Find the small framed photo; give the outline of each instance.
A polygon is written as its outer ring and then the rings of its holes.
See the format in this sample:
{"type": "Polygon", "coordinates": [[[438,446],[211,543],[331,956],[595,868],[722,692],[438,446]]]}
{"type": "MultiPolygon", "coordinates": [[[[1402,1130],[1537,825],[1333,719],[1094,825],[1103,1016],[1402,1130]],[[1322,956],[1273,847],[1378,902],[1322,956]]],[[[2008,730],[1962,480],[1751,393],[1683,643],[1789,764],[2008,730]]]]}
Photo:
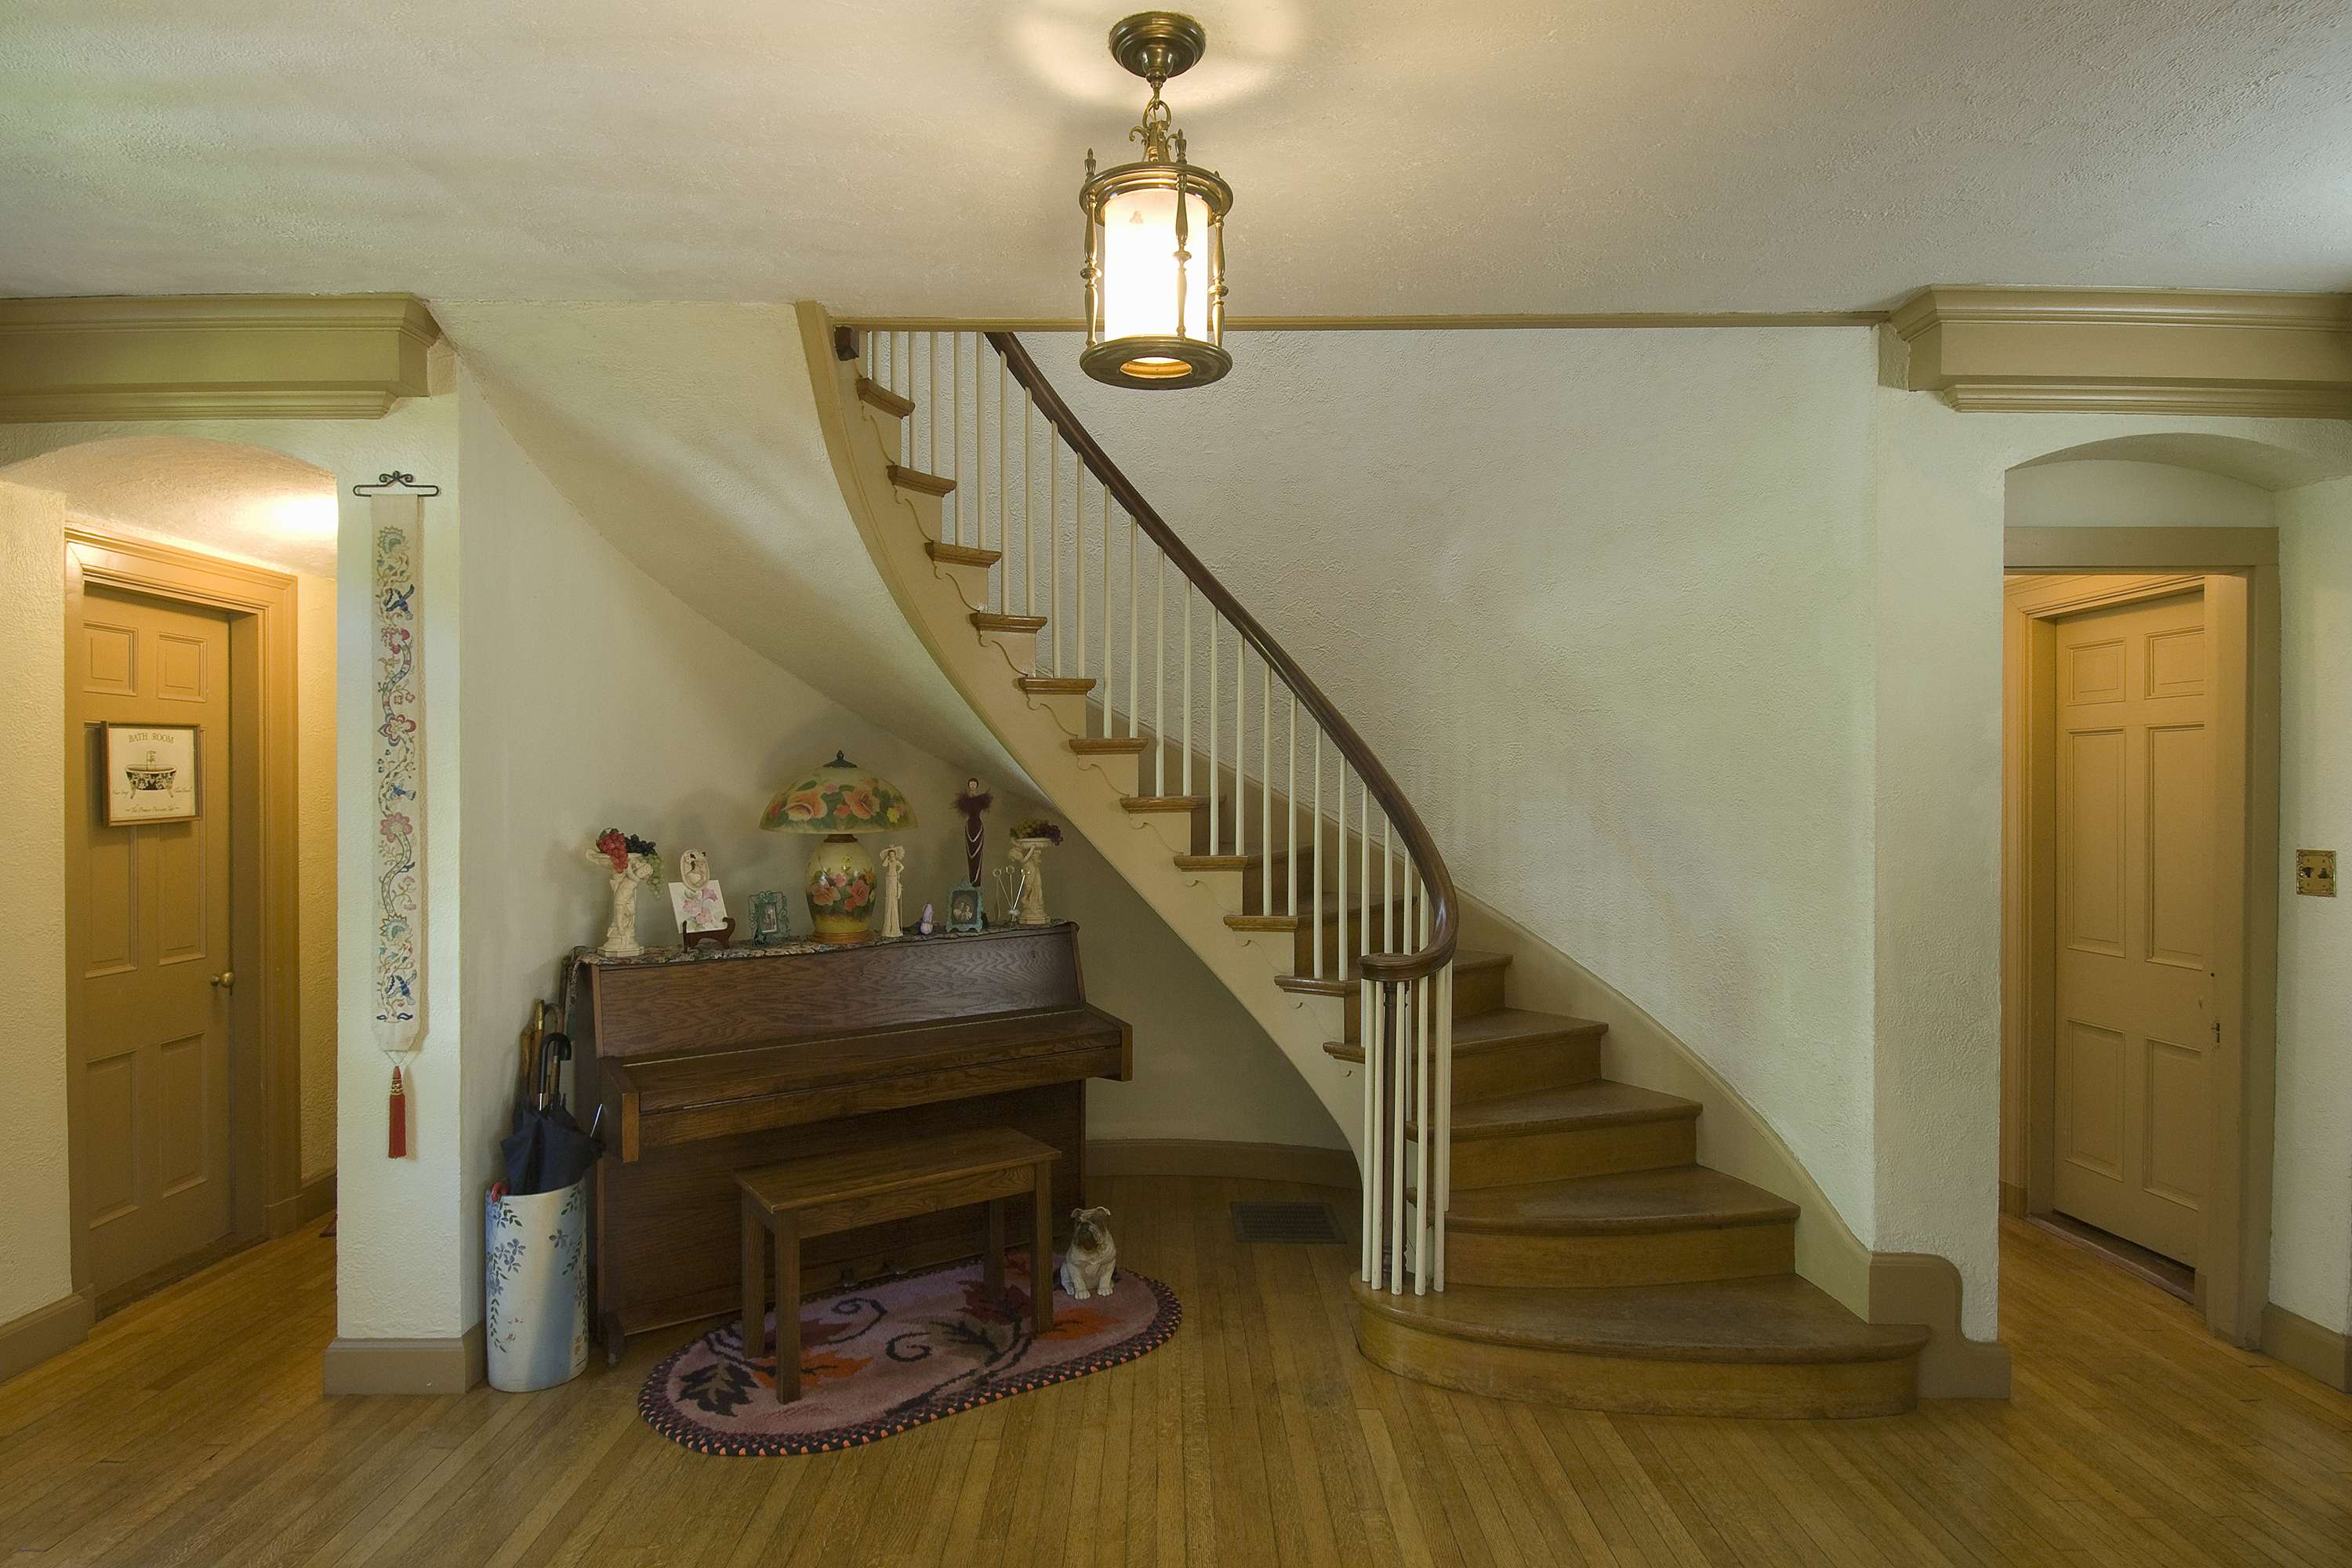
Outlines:
{"type": "Polygon", "coordinates": [[[198,727],[107,723],[101,726],[107,826],[194,821],[200,811],[197,759],[198,727]]]}
{"type": "Polygon", "coordinates": [[[950,931],[979,931],[984,929],[982,891],[975,884],[959,884],[951,889],[949,896],[946,929],[950,931]]]}

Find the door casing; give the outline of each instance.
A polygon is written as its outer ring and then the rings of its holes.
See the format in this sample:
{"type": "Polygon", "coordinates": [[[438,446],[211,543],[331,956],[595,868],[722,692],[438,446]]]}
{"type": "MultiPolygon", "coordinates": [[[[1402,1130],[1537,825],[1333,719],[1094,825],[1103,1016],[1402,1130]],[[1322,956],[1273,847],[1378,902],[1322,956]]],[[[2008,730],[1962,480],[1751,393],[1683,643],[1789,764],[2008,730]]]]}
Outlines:
{"type": "Polygon", "coordinates": [[[2048,691],[2055,616],[2204,588],[2214,697],[2213,885],[2219,894],[2214,913],[2215,1005],[2222,1033],[2216,1047],[2208,1146],[2212,1155],[2194,1300],[2213,1333],[2241,1346],[2259,1342],[2268,1284],[2275,1045],[2277,895],[2279,591],[2273,529],[2009,528],[2005,560],[2010,572],[2101,574],[2104,580],[2055,584],[2004,599],[2003,1139],[2023,1152],[2023,1211],[2048,1212],[2054,1178],[2054,978],[2048,954],[2054,927],[2053,773],[2035,696],[2048,691]]]}
{"type": "MultiPolygon", "coordinates": [[[[284,573],[77,523],[65,530],[66,628],[69,640],[81,626],[86,589],[100,586],[229,612],[231,706],[231,963],[241,978],[229,996],[232,1237],[245,1243],[292,1229],[300,1195],[300,1090],[296,752],[297,580],[284,573]]],[[[84,1245],[87,1195],[77,1178],[72,1194],[72,1274],[76,1290],[89,1292],[93,1280],[84,1245]]],[[[76,1042],[84,1025],[75,921],[68,920],[68,1031],[76,1042]]],[[[83,1125],[78,1079],[69,1089],[68,1129],[83,1125]]],[[[68,703],[66,745],[85,744],[68,703]]],[[[68,799],[67,811],[88,810],[88,801],[68,799]]]]}

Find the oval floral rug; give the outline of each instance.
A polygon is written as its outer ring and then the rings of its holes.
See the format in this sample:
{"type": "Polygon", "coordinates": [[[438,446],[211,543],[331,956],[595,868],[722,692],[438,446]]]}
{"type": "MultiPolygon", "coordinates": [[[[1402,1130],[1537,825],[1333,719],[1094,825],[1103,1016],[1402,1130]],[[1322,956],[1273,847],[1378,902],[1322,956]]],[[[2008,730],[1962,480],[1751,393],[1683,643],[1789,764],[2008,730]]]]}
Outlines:
{"type": "Polygon", "coordinates": [[[1044,1336],[1030,1330],[1025,1256],[1009,1256],[1002,1294],[989,1295],[977,1259],[802,1304],[802,1398],[786,1405],[774,1400],[773,1357],[745,1358],[738,1321],[730,1319],[667,1359],[646,1378],[637,1404],[644,1419],[665,1437],[705,1454],[746,1458],[814,1453],[865,1444],[992,1401],[1100,1371],[1146,1354],[1173,1336],[1181,1318],[1181,1305],[1166,1285],[1121,1267],[1113,1291],[1081,1301],[1057,1292],[1054,1325],[1044,1336]]]}

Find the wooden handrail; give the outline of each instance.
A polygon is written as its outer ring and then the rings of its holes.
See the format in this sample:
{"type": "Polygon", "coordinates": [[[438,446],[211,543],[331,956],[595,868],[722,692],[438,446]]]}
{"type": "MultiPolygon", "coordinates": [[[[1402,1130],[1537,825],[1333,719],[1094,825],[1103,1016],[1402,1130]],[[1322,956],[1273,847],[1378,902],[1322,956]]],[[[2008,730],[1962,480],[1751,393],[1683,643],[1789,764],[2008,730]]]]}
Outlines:
{"type": "Polygon", "coordinates": [[[1415,952],[1362,953],[1358,960],[1365,977],[1384,984],[1412,983],[1432,974],[1452,960],[1457,942],[1456,894],[1450,873],[1424,824],[1394,780],[1359,733],[1284,648],[1181,541],[1068,408],[1013,332],[989,331],[985,335],[1023,388],[1085,466],[1185,577],[1279,677],[1317,721],[1376,799],[1422,877],[1432,908],[1429,941],[1415,952]]]}

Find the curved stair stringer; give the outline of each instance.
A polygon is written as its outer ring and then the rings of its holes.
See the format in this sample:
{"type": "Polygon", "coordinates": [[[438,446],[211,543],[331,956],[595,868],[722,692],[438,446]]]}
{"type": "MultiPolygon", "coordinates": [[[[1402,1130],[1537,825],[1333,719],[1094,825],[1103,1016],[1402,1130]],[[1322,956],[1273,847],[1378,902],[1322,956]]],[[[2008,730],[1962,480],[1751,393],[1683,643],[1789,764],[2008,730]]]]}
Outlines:
{"type": "Polygon", "coordinates": [[[1287,993],[1276,985],[1290,939],[1237,933],[1224,923],[1230,901],[1217,895],[1212,879],[1234,874],[1186,872],[1172,860],[1189,848],[1187,819],[1127,812],[1110,758],[1076,755],[1066,743],[1084,733],[1085,695],[1024,693],[1015,681],[1029,671],[1021,631],[974,630],[971,615],[982,607],[986,567],[933,559],[925,547],[940,535],[940,498],[895,484],[890,474],[897,423],[855,399],[853,367],[835,359],[831,320],[821,306],[803,301],[796,310],[824,437],[848,511],[890,594],[942,673],[1054,805],[1251,1013],[1323,1103],[1360,1159],[1361,1100],[1350,1069],[1321,1048],[1344,1032],[1342,999],[1287,993]]]}

